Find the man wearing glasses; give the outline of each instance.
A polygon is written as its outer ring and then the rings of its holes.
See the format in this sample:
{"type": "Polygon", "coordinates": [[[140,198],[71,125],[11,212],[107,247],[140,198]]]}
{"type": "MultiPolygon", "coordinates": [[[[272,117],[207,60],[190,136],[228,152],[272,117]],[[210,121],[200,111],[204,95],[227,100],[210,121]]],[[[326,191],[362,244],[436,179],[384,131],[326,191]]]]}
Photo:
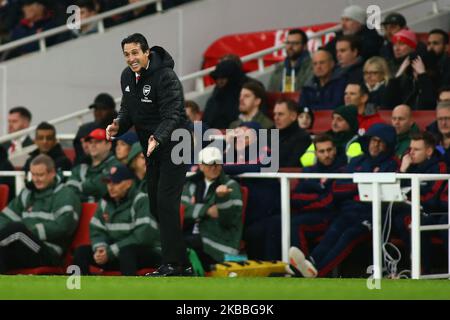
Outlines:
{"type": "Polygon", "coordinates": [[[290,92],[299,91],[300,89],[312,74],[312,62],[309,51],[307,49],[308,38],[305,32],[299,29],[293,29],[289,31],[285,45],[287,56],[283,63],[278,64],[274,72],[271,77],[269,85],[269,92],[290,92]]]}

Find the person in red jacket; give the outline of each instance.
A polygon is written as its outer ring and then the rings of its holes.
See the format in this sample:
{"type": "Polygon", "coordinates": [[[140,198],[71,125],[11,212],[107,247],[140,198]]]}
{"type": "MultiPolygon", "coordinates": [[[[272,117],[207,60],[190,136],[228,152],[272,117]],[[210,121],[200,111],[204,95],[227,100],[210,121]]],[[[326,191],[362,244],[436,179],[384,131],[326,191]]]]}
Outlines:
{"type": "Polygon", "coordinates": [[[344,99],[346,105],[355,105],[357,108],[358,116],[359,132],[362,136],[373,124],[378,123],[384,123],[380,115],[376,109],[374,105],[368,103],[369,97],[369,92],[367,88],[364,84],[356,82],[351,82],[346,85],[344,99]]]}

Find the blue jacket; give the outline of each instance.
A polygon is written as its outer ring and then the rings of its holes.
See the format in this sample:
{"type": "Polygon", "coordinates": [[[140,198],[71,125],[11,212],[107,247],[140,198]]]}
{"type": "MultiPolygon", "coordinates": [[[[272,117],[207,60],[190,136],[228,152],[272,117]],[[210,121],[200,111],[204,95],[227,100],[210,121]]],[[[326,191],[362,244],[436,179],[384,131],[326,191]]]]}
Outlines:
{"type": "MultiPolygon", "coordinates": [[[[360,141],[364,154],[352,159],[345,169],[346,173],[363,172],[396,172],[399,165],[398,161],[395,157],[396,134],[395,130],[392,126],[382,123],[378,123],[369,128],[365,136],[361,137],[360,141]],[[387,150],[376,157],[370,156],[368,149],[370,138],[375,136],[379,138],[387,144],[387,150]]],[[[350,180],[338,179],[333,185],[333,197],[340,202],[341,210],[356,210],[361,209],[366,210],[370,209],[371,203],[363,203],[359,201],[359,196],[357,186],[350,180]]]]}
{"type": "MultiPolygon", "coordinates": [[[[436,181],[421,181],[420,186],[420,202],[425,212],[434,212],[439,211],[440,207],[440,197],[443,192],[447,183],[443,180],[436,181]]],[[[431,158],[426,160],[422,163],[417,165],[412,165],[408,168],[407,173],[428,174],[447,174],[447,166],[438,152],[436,152],[431,158]]],[[[411,181],[407,179],[402,181],[402,186],[409,186],[411,181]]]]}
{"type": "MultiPolygon", "coordinates": [[[[324,183],[323,179],[301,179],[294,190],[291,194],[291,206],[292,212],[302,212],[307,211],[328,210],[333,207],[333,198],[332,187],[334,180],[328,178],[324,183]]],[[[330,166],[325,166],[319,162],[314,165],[303,170],[304,173],[337,173],[342,172],[347,162],[345,156],[340,154],[330,166]]]]}
{"type": "Polygon", "coordinates": [[[308,81],[302,89],[299,105],[301,109],[308,107],[314,111],[319,110],[335,109],[338,106],[344,104],[344,93],[347,82],[346,78],[340,77],[337,73],[333,73],[332,79],[321,88],[319,81],[315,76],[308,81]]]}

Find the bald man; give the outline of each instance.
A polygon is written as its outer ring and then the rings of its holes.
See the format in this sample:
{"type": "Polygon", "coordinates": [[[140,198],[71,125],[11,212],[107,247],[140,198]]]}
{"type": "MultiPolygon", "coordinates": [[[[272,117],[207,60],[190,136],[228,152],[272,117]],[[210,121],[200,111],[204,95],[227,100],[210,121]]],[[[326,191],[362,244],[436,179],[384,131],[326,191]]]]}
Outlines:
{"type": "Polygon", "coordinates": [[[410,145],[410,135],[414,133],[420,132],[419,128],[415,123],[412,114],[411,108],[408,105],[402,104],[395,107],[392,112],[391,118],[391,122],[396,131],[397,135],[397,142],[395,150],[395,154],[400,160],[408,150],[410,145]]]}
{"type": "Polygon", "coordinates": [[[319,110],[334,109],[344,103],[344,93],[346,84],[346,80],[334,73],[335,64],[332,55],[327,51],[323,50],[319,50],[312,56],[313,70],[313,76],[302,88],[302,92],[299,105],[301,110],[307,107],[314,111],[319,110]]]}

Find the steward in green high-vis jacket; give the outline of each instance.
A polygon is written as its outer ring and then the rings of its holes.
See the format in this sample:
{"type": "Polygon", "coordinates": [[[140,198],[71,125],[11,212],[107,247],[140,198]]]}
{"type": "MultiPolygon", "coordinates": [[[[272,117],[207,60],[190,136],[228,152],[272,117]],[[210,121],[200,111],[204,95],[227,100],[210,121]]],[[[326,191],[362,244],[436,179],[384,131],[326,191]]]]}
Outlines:
{"type": "Polygon", "coordinates": [[[111,172],[105,181],[108,189],[108,195],[99,201],[97,209],[90,223],[90,234],[91,246],[82,246],[75,251],[75,263],[79,265],[83,274],[89,274],[89,265],[97,265],[103,269],[120,270],[123,275],[136,275],[137,270],[144,267],[156,267],[160,262],[160,237],[158,224],[150,212],[148,195],[139,191],[132,172],[125,165],[121,164],[111,168],[111,172]]]}
{"type": "Polygon", "coordinates": [[[74,189],[79,195],[82,202],[96,202],[107,194],[106,184],[102,181],[108,174],[111,167],[120,163],[111,153],[111,142],[106,140],[106,131],[103,129],[94,129],[85,139],[88,143],[89,156],[91,160],[91,164],[83,163],[77,166],[72,170],[72,174],[66,184],[74,189]]]}
{"type": "Polygon", "coordinates": [[[185,208],[184,215],[184,228],[187,245],[196,251],[205,269],[209,269],[209,265],[224,261],[227,254],[232,255],[238,254],[242,232],[242,196],[239,184],[226,175],[222,169],[222,154],[216,147],[206,147],[199,153],[200,169],[195,175],[189,178],[184,188],[181,200],[182,204],[185,208]]]}
{"type": "MultiPolygon", "coordinates": [[[[333,111],[331,122],[331,130],[325,132],[332,137],[337,149],[338,154],[344,153],[347,158],[347,162],[363,153],[360,143],[358,141],[358,127],[357,110],[355,106],[351,105],[347,106],[340,106],[333,111]]],[[[309,167],[315,165],[316,161],[315,150],[314,144],[311,144],[305,152],[300,158],[301,167],[309,167]]]]}
{"type": "Polygon", "coordinates": [[[56,174],[54,162],[49,156],[42,154],[33,159],[30,165],[32,180],[20,193],[18,197],[14,198],[0,214],[0,273],[4,273],[11,269],[39,267],[45,265],[61,265],[63,256],[70,244],[74,233],[78,225],[79,216],[81,211],[81,204],[78,196],[69,188],[64,185],[56,174]]]}

